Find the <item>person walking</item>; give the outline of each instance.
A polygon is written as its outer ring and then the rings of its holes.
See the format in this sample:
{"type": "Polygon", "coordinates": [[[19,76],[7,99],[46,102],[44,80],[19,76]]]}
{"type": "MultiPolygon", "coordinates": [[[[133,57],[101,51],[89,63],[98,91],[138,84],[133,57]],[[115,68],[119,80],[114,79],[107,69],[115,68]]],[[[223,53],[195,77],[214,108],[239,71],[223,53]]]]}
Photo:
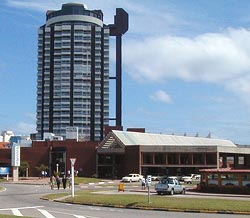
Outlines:
{"type": "Polygon", "coordinates": [[[146,182],[145,178],[143,177],[141,181],[142,190],[145,190],[146,182]]]}
{"type": "Polygon", "coordinates": [[[50,177],[50,182],[51,190],[53,190],[56,182],[55,181],[55,177],[53,176],[50,177]]]}
{"type": "Polygon", "coordinates": [[[59,176],[57,176],[56,179],[57,187],[59,191],[60,188],[61,180],[59,176]]]}
{"type": "Polygon", "coordinates": [[[64,175],[62,179],[63,188],[66,189],[67,179],[65,175],[64,175]]]}

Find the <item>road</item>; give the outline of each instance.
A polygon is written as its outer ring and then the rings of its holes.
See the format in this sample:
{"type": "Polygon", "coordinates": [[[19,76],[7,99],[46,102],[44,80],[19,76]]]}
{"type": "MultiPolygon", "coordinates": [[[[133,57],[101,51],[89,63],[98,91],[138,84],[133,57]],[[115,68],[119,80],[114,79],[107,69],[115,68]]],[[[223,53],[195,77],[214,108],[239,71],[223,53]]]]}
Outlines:
{"type": "MultiPolygon", "coordinates": [[[[73,217],[80,218],[128,218],[128,217],[132,218],[136,217],[137,218],[161,218],[163,217],[180,218],[245,218],[248,216],[240,215],[218,214],[210,214],[188,213],[176,212],[154,211],[146,210],[124,209],[119,208],[99,207],[93,206],[75,205],[41,200],[40,197],[46,194],[60,192],[65,192],[65,190],[52,190],[46,185],[34,185],[14,184],[7,184],[0,184],[6,188],[6,190],[0,192],[0,197],[1,201],[0,208],[0,214],[13,214],[19,216],[25,216],[42,218],[46,217],[47,218],[75,218],[73,217]]],[[[70,195],[70,190],[68,190],[68,191],[70,195]]]]}

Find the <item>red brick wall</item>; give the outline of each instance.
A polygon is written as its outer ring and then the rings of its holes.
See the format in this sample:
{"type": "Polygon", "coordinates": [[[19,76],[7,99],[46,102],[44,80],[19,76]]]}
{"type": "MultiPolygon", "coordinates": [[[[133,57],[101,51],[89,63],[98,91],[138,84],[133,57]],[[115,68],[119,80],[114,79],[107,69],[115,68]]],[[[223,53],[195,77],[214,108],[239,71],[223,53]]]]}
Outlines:
{"type": "Polygon", "coordinates": [[[3,166],[10,166],[11,164],[11,149],[0,149],[0,164],[3,166]]]}
{"type": "MultiPolygon", "coordinates": [[[[49,141],[51,142],[43,141],[33,141],[32,147],[21,147],[21,161],[27,161],[30,167],[29,170],[29,176],[40,176],[40,172],[36,171],[36,167],[42,164],[49,166],[49,153],[51,148],[56,147],[66,147],[66,154],[67,158],[66,163],[66,169],[70,169],[71,165],[70,158],[76,158],[75,169],[79,171],[79,176],[87,176],[89,177],[96,173],[96,148],[99,142],[77,142],[72,140],[70,141],[49,141]]],[[[0,149],[0,163],[3,163],[3,161],[8,162],[8,165],[11,165],[11,149],[0,149]]]]}
{"type": "Polygon", "coordinates": [[[125,148],[124,165],[124,175],[131,173],[140,173],[140,146],[136,145],[134,146],[126,146],[125,148]]]}
{"type": "Polygon", "coordinates": [[[49,149],[48,142],[43,142],[45,141],[38,142],[34,141],[32,145],[32,147],[21,147],[21,152],[20,150],[21,156],[21,161],[27,161],[29,164],[29,176],[40,176],[40,174],[37,170],[36,167],[41,166],[39,165],[43,164],[47,166],[49,165],[49,149]]]}

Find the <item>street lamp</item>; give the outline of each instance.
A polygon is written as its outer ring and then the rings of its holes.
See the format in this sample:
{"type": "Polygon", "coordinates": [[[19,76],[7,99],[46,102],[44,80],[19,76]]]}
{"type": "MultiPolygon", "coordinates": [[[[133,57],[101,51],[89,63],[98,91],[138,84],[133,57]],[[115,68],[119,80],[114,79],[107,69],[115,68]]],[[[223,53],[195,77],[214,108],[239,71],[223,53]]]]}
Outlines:
{"type": "Polygon", "coordinates": [[[77,158],[70,158],[71,164],[71,194],[74,199],[74,166],[76,159],[77,158]]]}

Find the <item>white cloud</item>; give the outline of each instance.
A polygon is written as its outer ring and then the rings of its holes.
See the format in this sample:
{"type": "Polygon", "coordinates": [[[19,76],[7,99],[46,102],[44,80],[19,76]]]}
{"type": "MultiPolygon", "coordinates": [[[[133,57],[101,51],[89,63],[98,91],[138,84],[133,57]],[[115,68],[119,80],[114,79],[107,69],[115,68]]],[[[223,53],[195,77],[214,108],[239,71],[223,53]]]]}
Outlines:
{"type": "Polygon", "coordinates": [[[159,90],[157,91],[153,94],[149,96],[153,101],[163,102],[168,104],[171,103],[172,103],[172,101],[171,96],[167,94],[167,93],[162,90],[159,90]]]}
{"type": "Polygon", "coordinates": [[[135,79],[142,81],[153,82],[163,82],[169,79],[181,79],[187,81],[213,83],[224,87],[242,97],[249,102],[250,86],[250,30],[244,29],[229,29],[221,33],[209,33],[200,35],[194,38],[167,36],[151,38],[147,38],[143,40],[129,40],[125,41],[124,50],[124,64],[131,75],[135,79]]]}

